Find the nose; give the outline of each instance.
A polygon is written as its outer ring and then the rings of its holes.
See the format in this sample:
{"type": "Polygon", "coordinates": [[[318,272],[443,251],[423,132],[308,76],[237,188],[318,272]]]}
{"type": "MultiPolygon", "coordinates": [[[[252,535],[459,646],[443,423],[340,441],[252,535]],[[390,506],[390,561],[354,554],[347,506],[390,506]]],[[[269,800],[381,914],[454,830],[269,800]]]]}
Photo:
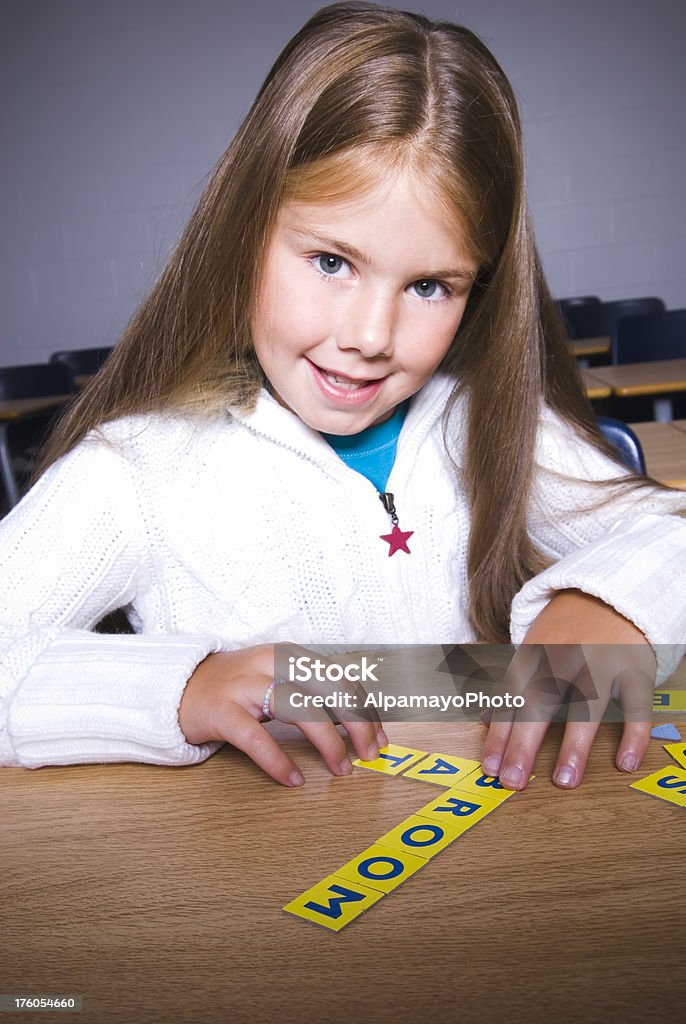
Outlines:
{"type": "Polygon", "coordinates": [[[337,339],[338,347],[343,350],[356,350],[366,359],[391,357],[394,347],[394,342],[396,311],[394,297],[383,290],[361,288],[347,305],[337,339]]]}

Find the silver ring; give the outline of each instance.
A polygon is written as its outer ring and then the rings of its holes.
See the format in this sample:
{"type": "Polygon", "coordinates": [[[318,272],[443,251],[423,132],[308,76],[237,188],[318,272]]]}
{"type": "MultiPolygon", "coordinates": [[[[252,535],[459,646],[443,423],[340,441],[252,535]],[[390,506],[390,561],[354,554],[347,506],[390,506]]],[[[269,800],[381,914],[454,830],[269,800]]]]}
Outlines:
{"type": "Polygon", "coordinates": [[[277,686],[282,684],[286,684],[286,680],[280,677],[274,679],[269,686],[265,694],[262,705],[262,712],[265,719],[269,721],[274,717],[271,710],[271,702],[274,691],[277,686]]]}

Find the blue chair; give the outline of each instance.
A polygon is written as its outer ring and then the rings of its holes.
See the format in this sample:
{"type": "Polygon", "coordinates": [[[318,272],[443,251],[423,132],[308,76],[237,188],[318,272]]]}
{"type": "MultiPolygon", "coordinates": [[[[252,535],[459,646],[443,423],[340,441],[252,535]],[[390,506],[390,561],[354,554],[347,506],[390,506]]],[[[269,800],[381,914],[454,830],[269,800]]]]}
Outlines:
{"type": "Polygon", "coordinates": [[[597,330],[599,309],[602,305],[600,297],[590,295],[558,299],[556,303],[570,338],[586,338],[600,336],[601,332],[597,330]]]}
{"type": "Polygon", "coordinates": [[[644,475],[646,471],[645,459],[639,439],[631,428],[622,421],[608,417],[597,417],[597,424],[603,435],[617,451],[622,462],[632,471],[644,475]]]}
{"type": "Polygon", "coordinates": [[[87,376],[95,374],[100,368],[112,351],[112,347],[98,347],[84,349],[57,351],[50,356],[50,363],[65,363],[71,370],[74,376],[87,376]]]}
{"type": "Polygon", "coordinates": [[[46,397],[69,394],[74,391],[73,374],[69,367],[61,363],[54,364],[45,363],[43,364],[29,364],[14,366],[0,367],[0,400],[9,400],[46,397]]]}
{"type": "Polygon", "coordinates": [[[7,505],[11,508],[18,502],[22,484],[26,482],[32,470],[36,452],[42,443],[49,428],[55,412],[61,404],[59,397],[72,395],[74,391],[73,377],[70,368],[62,363],[48,363],[0,367],[0,401],[10,401],[22,399],[36,399],[56,397],[57,401],[50,408],[33,410],[29,407],[20,414],[0,419],[0,480],[3,486],[7,505]]]}
{"type": "Polygon", "coordinates": [[[665,306],[662,299],[654,297],[645,297],[641,298],[627,299],[606,302],[588,302],[567,307],[563,315],[571,338],[586,338],[612,336],[617,323],[621,318],[664,311],[665,306]]]}
{"type": "MultiPolygon", "coordinates": [[[[614,364],[635,363],[680,358],[686,358],[686,309],[659,311],[649,315],[624,317],[618,320],[612,336],[612,360],[614,364]]],[[[649,398],[621,398],[621,415],[635,421],[655,420],[665,422],[686,417],[686,394],[680,392],[649,398]]]]}
{"type": "Polygon", "coordinates": [[[619,321],[624,318],[660,313],[665,310],[665,305],[662,299],[655,297],[643,297],[611,301],[603,303],[603,312],[604,334],[609,335],[613,334],[619,321]]]}
{"type": "Polygon", "coordinates": [[[615,364],[650,361],[686,357],[686,309],[668,310],[657,311],[646,315],[623,317],[617,321],[612,342],[612,357],[615,364]]]}

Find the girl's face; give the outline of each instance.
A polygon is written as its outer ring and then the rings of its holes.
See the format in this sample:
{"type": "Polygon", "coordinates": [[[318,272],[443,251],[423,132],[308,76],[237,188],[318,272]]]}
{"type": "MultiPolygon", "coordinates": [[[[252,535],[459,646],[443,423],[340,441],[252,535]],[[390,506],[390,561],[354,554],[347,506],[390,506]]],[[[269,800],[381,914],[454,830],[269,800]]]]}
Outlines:
{"type": "Polygon", "coordinates": [[[402,172],[357,197],[329,203],[286,203],[282,206],[266,252],[263,282],[252,324],[255,352],[277,399],[311,427],[324,433],[352,435],[388,417],[399,403],[416,393],[434,372],[448,350],[460,322],[477,269],[438,201],[411,175],[402,172]]]}

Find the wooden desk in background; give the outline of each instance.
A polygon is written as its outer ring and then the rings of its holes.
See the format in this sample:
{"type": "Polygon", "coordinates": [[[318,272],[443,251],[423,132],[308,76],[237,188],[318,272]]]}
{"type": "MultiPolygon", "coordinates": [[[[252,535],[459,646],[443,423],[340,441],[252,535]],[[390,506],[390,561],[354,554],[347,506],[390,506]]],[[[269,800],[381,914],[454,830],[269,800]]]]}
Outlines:
{"type": "Polygon", "coordinates": [[[660,481],[675,487],[686,488],[686,420],[669,423],[647,422],[630,424],[640,441],[643,449],[648,473],[660,481]]]}
{"type": "Polygon", "coordinates": [[[612,393],[612,388],[597,377],[597,367],[591,371],[584,369],[580,370],[582,380],[587,397],[591,400],[609,398],[612,393]]]}
{"type": "MultiPolygon", "coordinates": [[[[438,1022],[532,1024],[677,1020],[686,1008],[684,957],[686,810],[628,789],[630,781],[672,762],[659,741],[652,740],[642,769],[633,777],[618,773],[613,764],[620,726],[601,725],[584,783],[576,791],[561,791],[549,781],[560,737],[559,727],[546,737],[536,767],[538,776],[527,791],[512,798],[339,935],[282,913],[283,905],[353,857],[440,792],[438,787],[355,769],[352,776],[334,779],[300,733],[272,723],[308,780],[300,791],[279,787],[236,750],[226,747],[203,765],[181,769],[128,764],[2,771],[3,821],[0,844],[2,899],[0,971],[3,993],[83,995],[83,1023],[261,1024],[438,1022]]],[[[485,729],[476,723],[398,724],[387,726],[391,742],[479,759],[485,729]]],[[[27,1023],[54,1019],[43,1012],[15,1018],[27,1023]]]]}
{"type": "Polygon", "coordinates": [[[686,358],[599,367],[593,369],[594,381],[607,385],[616,397],[654,396],[655,419],[662,422],[668,422],[672,419],[671,400],[658,397],[675,392],[686,392],[686,358]]]}
{"type": "Polygon", "coordinates": [[[611,349],[611,337],[595,337],[597,338],[579,339],[569,339],[568,344],[571,353],[578,358],[585,358],[593,356],[608,355],[611,349]]]}
{"type": "Polygon", "coordinates": [[[0,474],[10,508],[17,504],[19,497],[18,486],[12,463],[8,435],[8,429],[10,424],[33,418],[41,414],[56,410],[70,401],[75,396],[71,395],[62,395],[48,397],[6,400],[0,400],[0,474]]]}

